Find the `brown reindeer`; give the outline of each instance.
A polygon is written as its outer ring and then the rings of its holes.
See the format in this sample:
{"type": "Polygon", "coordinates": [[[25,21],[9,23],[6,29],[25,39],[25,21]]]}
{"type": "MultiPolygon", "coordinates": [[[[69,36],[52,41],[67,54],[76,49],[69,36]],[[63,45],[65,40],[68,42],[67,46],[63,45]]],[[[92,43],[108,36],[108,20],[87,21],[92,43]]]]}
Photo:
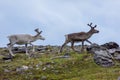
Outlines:
{"type": "Polygon", "coordinates": [[[81,53],[84,49],[84,41],[86,41],[91,44],[93,44],[88,40],[94,33],[98,33],[99,31],[95,29],[97,26],[96,24],[93,28],[92,23],[86,25],[90,26],[91,29],[87,32],[85,32],[73,33],[65,35],[66,41],[65,39],[65,43],[61,46],[60,51],[61,53],[63,48],[67,43],[71,42],[69,43],[71,43],[71,47],[74,51],[78,51],[74,49],[74,43],[77,42],[82,42],[82,44],[81,53]]]}

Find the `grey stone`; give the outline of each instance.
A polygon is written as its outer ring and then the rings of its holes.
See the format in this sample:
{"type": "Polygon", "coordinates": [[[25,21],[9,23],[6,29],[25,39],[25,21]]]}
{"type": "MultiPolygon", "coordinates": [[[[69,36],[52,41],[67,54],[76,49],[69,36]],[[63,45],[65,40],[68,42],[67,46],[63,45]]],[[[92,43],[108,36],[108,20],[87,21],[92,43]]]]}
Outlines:
{"type": "Polygon", "coordinates": [[[97,44],[94,44],[90,45],[87,49],[88,51],[94,54],[94,57],[93,58],[95,63],[101,66],[105,67],[109,67],[114,65],[115,63],[113,61],[113,57],[109,52],[107,48],[100,46],[97,44]]]}
{"type": "Polygon", "coordinates": [[[47,68],[45,67],[41,70],[45,71],[47,68]]]}
{"type": "Polygon", "coordinates": [[[9,73],[10,71],[11,70],[5,69],[4,68],[4,72],[9,73]]]}
{"type": "Polygon", "coordinates": [[[104,56],[105,57],[98,55],[94,55],[94,62],[99,65],[105,67],[109,67],[114,65],[115,64],[112,59],[110,59],[104,56]]]}
{"type": "Polygon", "coordinates": [[[42,80],[47,80],[47,77],[46,76],[42,76],[41,79],[42,80]]]}
{"type": "Polygon", "coordinates": [[[13,60],[11,59],[15,58],[10,55],[8,57],[8,55],[2,58],[5,62],[9,62],[13,60]]]}
{"type": "Polygon", "coordinates": [[[117,80],[120,80],[120,76],[119,76],[117,80]]]}
{"type": "Polygon", "coordinates": [[[91,53],[94,53],[96,51],[105,50],[107,48],[102,47],[95,43],[87,47],[87,51],[91,53]]]}
{"type": "Polygon", "coordinates": [[[120,54],[116,54],[118,55],[114,56],[115,59],[120,61],[120,54]]]}
{"type": "Polygon", "coordinates": [[[11,62],[12,60],[10,58],[9,60],[5,60],[5,62],[11,62]]]}
{"type": "Polygon", "coordinates": [[[37,51],[43,52],[48,50],[48,48],[46,47],[40,47],[36,48],[36,52],[37,51]]]}
{"type": "Polygon", "coordinates": [[[102,50],[98,51],[94,51],[94,54],[100,56],[102,57],[100,58],[104,58],[113,59],[113,56],[106,50],[102,50]]]}
{"type": "Polygon", "coordinates": [[[108,42],[110,43],[106,43],[100,46],[106,47],[107,49],[111,49],[115,48],[115,49],[119,48],[119,45],[115,42],[108,42]]]}
{"type": "Polygon", "coordinates": [[[26,51],[25,47],[13,47],[12,51],[15,53],[25,53],[26,51]]]}
{"type": "Polygon", "coordinates": [[[40,63],[36,64],[36,68],[38,68],[44,64],[42,62],[38,62],[40,63]]]}
{"type": "Polygon", "coordinates": [[[63,58],[67,58],[65,59],[70,58],[70,54],[69,53],[65,53],[63,56],[59,56],[53,57],[50,59],[54,59],[63,58]]]}
{"type": "Polygon", "coordinates": [[[24,65],[21,67],[16,68],[16,71],[19,72],[28,70],[29,68],[30,67],[24,65]]]}

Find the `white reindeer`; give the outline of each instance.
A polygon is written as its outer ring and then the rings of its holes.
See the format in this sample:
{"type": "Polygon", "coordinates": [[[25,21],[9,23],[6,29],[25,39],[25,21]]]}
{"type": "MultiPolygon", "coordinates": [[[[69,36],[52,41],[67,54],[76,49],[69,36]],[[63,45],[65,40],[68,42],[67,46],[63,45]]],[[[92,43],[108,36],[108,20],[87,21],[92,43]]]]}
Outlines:
{"type": "Polygon", "coordinates": [[[40,35],[42,32],[43,31],[39,31],[38,27],[36,30],[35,28],[35,32],[37,32],[37,34],[33,36],[28,34],[17,34],[9,36],[8,36],[10,43],[7,44],[9,52],[11,56],[15,56],[14,55],[12,51],[12,49],[13,45],[18,44],[18,45],[22,45],[25,44],[26,51],[26,55],[30,55],[28,53],[27,45],[29,44],[32,45],[33,49],[34,52],[34,47],[32,43],[33,42],[39,39],[41,40],[45,40],[45,38],[40,35]]]}

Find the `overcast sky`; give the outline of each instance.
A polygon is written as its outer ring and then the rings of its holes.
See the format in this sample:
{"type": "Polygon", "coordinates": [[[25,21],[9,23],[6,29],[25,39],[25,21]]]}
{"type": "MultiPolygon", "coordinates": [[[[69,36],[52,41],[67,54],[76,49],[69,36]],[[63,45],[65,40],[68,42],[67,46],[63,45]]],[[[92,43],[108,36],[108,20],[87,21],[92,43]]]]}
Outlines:
{"type": "Polygon", "coordinates": [[[0,0],[0,47],[3,46],[7,47],[6,46],[6,44],[9,43],[7,36],[14,34],[29,34],[34,35],[36,34],[34,31],[35,28],[38,28],[43,31],[42,35],[47,39],[45,41],[41,41],[39,40],[32,44],[43,45],[62,45],[65,39],[64,35],[70,33],[78,32],[83,31],[87,32],[90,28],[90,27],[86,25],[91,22],[92,22],[97,25],[97,29],[101,32],[93,35],[89,40],[94,43],[103,44],[107,42],[113,41],[119,43],[120,45],[120,36],[119,38],[120,32],[120,6],[120,0],[0,0]]]}

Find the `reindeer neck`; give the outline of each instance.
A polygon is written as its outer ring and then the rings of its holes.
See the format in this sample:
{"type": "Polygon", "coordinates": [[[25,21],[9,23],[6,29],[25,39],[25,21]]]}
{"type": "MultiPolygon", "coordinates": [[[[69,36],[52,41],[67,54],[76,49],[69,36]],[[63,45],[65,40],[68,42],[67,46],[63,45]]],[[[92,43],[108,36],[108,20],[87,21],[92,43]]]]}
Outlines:
{"type": "Polygon", "coordinates": [[[32,36],[31,42],[32,41],[33,42],[37,40],[37,35],[36,35],[32,36]]]}
{"type": "Polygon", "coordinates": [[[37,34],[33,37],[35,37],[39,36],[39,34],[37,34]]]}
{"type": "Polygon", "coordinates": [[[92,30],[89,30],[87,33],[88,37],[90,37],[94,34],[92,30]]]}

